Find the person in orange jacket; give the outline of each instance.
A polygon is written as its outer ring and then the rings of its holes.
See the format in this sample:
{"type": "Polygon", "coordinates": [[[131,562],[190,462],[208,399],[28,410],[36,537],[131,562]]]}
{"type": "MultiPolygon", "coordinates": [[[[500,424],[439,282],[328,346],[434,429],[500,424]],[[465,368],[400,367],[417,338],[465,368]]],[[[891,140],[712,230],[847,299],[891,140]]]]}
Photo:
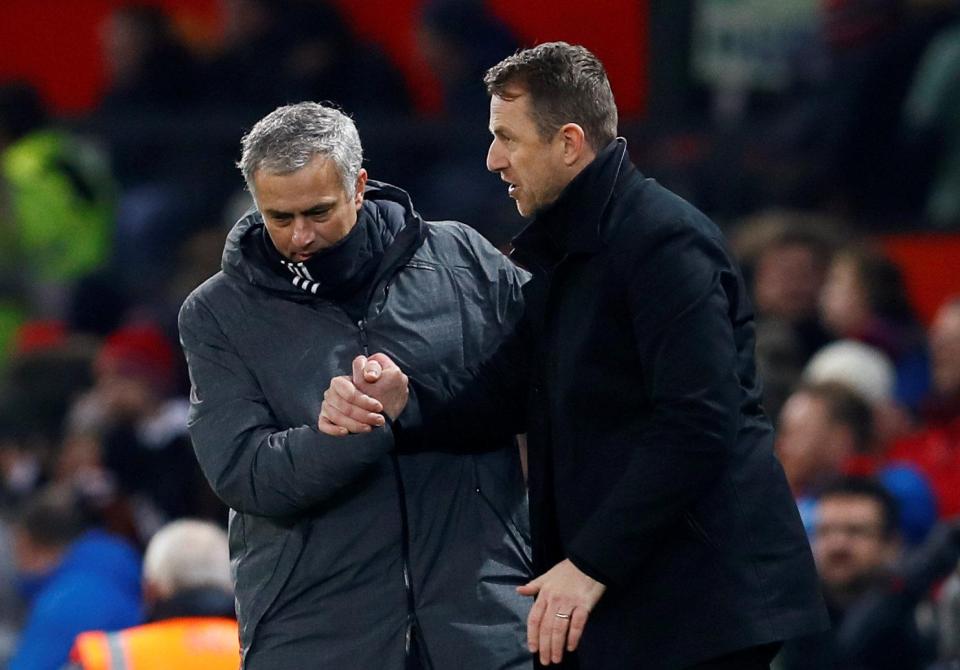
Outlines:
{"type": "Polygon", "coordinates": [[[158,670],[165,668],[216,670],[236,670],[240,665],[239,638],[233,603],[233,588],[229,565],[227,537],[221,528],[209,522],[185,519],[170,523],[155,534],[148,546],[143,565],[144,596],[149,610],[149,623],[115,632],[91,631],[77,636],[71,655],[72,668],[79,670],[158,670]]]}

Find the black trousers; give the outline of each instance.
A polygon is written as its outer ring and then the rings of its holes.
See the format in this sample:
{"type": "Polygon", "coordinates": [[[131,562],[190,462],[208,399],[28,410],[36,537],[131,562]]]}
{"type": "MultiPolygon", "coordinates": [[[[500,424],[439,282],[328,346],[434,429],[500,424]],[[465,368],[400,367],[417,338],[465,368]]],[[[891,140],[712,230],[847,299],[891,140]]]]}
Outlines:
{"type": "Polygon", "coordinates": [[[780,650],[782,642],[768,644],[747,648],[702,662],[690,667],[688,670],[769,670],[771,662],[780,650]]]}

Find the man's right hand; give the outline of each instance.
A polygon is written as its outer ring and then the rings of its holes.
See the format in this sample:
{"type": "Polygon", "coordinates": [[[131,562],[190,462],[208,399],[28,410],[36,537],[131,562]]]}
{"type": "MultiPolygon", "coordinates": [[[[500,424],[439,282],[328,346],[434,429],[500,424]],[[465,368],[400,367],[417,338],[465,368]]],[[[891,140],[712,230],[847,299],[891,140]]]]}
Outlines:
{"type": "Polygon", "coordinates": [[[325,391],[317,428],[327,435],[342,436],[351,433],[367,432],[374,427],[384,425],[384,419],[381,412],[395,420],[406,406],[409,393],[407,377],[391,359],[383,354],[378,353],[368,358],[360,355],[353,360],[352,377],[343,376],[332,378],[330,387],[325,391]]]}

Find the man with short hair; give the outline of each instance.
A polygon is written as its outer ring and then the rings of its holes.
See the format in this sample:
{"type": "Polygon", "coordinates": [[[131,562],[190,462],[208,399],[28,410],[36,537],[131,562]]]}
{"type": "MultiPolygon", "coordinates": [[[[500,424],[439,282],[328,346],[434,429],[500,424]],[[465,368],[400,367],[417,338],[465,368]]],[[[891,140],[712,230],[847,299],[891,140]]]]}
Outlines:
{"type": "Polygon", "coordinates": [[[279,108],[259,121],[244,138],[240,167],[258,208],[240,220],[227,238],[221,271],[196,289],[181,308],[180,331],[192,381],[189,429],[201,467],[217,495],[232,508],[230,534],[244,667],[248,669],[314,667],[398,670],[408,668],[485,670],[527,667],[531,661],[523,645],[524,599],[514,592],[530,575],[522,473],[514,441],[508,436],[485,440],[472,455],[435,452],[399,455],[382,418],[348,443],[317,431],[322,394],[333,376],[348,371],[356,354],[384,350],[415,374],[452,376],[469,361],[487,357],[513,327],[522,309],[521,286],[527,277],[474,231],[459,223],[424,223],[403,190],[367,179],[359,136],[352,120],[336,109],[306,102],[279,108]]]}
{"type": "Polygon", "coordinates": [[[785,670],[867,668],[878,670],[921,670],[935,659],[935,646],[917,627],[917,605],[929,595],[934,585],[955,570],[960,553],[960,527],[955,522],[942,524],[934,530],[923,544],[905,556],[901,556],[901,536],[898,530],[898,506],[893,496],[877,481],[859,476],[837,480],[821,492],[812,540],[813,550],[832,624],[830,630],[793,640],[786,643],[779,664],[785,670]]]}
{"type": "Polygon", "coordinates": [[[29,498],[16,517],[14,546],[18,570],[18,587],[28,607],[27,617],[14,654],[7,666],[10,670],[58,670],[67,662],[71,644],[76,635],[90,629],[119,629],[142,622],[141,605],[140,556],[136,549],[120,538],[105,532],[95,526],[78,496],[66,486],[50,485],[29,498]]]}
{"type": "Polygon", "coordinates": [[[639,173],[628,159],[625,140],[616,138],[617,110],[602,63],[585,48],[555,41],[522,51],[493,66],[484,79],[491,95],[489,169],[500,174],[521,214],[534,220],[514,241],[514,258],[533,272],[525,316],[515,338],[466,377],[440,382],[412,372],[414,402],[407,403],[407,380],[388,354],[357,360],[358,374],[333,380],[321,413],[320,429],[333,436],[350,421],[367,422],[378,405],[399,420],[392,425],[399,443],[437,444],[442,435],[528,434],[530,503],[536,578],[519,591],[536,599],[528,619],[528,643],[542,664],[564,662],[569,668],[766,668],[781,641],[826,625],[812,557],[783,472],[772,451],[773,433],[761,407],[755,373],[752,311],[741,276],[716,226],[690,205],[639,173]]]}
{"type": "Polygon", "coordinates": [[[163,526],[151,539],[144,557],[143,568],[144,599],[147,605],[148,623],[116,632],[90,631],[78,635],[71,654],[72,667],[82,670],[162,670],[167,668],[209,670],[236,670],[240,662],[238,632],[234,612],[227,537],[221,528],[209,522],[190,519],[182,519],[163,526]]]}
{"type": "Polygon", "coordinates": [[[792,394],[785,404],[780,416],[776,446],[777,452],[795,496],[816,495],[820,487],[843,472],[844,466],[856,455],[865,455],[874,447],[872,411],[868,403],[849,387],[837,381],[803,385],[792,394]]]}

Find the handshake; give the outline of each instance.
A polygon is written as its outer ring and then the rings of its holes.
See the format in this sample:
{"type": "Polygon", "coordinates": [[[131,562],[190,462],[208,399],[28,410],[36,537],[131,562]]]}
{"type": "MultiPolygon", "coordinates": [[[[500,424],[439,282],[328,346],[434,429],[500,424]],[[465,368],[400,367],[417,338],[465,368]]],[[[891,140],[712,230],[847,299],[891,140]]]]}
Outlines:
{"type": "Polygon", "coordinates": [[[409,395],[408,378],[392,360],[384,354],[378,353],[370,357],[358,356],[352,362],[352,375],[334,377],[325,393],[318,421],[318,429],[323,433],[333,436],[344,436],[350,433],[368,432],[377,427],[385,425],[385,416],[395,421],[406,406],[409,395]]]}

